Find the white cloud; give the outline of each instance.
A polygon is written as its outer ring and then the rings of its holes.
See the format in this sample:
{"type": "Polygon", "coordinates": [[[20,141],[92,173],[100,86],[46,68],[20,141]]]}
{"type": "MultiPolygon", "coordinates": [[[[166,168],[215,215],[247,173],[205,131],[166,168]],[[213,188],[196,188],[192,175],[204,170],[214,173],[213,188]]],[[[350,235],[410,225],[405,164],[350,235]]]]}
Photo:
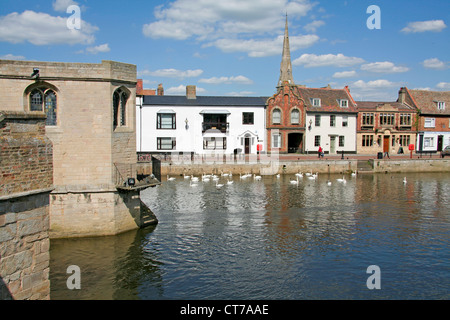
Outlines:
{"type": "Polygon", "coordinates": [[[108,44],[97,45],[99,46],[90,47],[86,48],[86,52],[91,54],[95,54],[109,52],[110,50],[110,49],[108,44]]]}
{"type": "Polygon", "coordinates": [[[446,63],[441,61],[437,58],[431,58],[423,61],[423,63],[422,63],[424,67],[430,69],[443,70],[447,68],[448,67],[446,63]]]}
{"type": "Polygon", "coordinates": [[[183,40],[194,37],[200,40],[208,40],[220,38],[226,38],[240,34],[276,32],[284,27],[284,14],[288,11],[290,16],[301,17],[306,15],[314,6],[309,0],[230,0],[226,1],[208,0],[195,1],[187,0],[177,0],[172,2],[167,6],[162,5],[157,7],[154,12],[156,20],[143,26],[143,35],[153,38],[169,38],[183,40]]]}
{"type": "Polygon", "coordinates": [[[250,96],[255,95],[255,92],[247,91],[242,91],[238,92],[231,92],[225,95],[230,96],[250,96]]]}
{"type": "Polygon", "coordinates": [[[415,22],[408,23],[407,27],[403,28],[401,31],[405,33],[410,33],[431,32],[440,32],[447,27],[444,22],[443,20],[431,20],[427,21],[423,21],[415,22]]]}
{"type": "Polygon", "coordinates": [[[333,78],[349,78],[357,76],[356,71],[344,71],[342,72],[337,72],[333,74],[333,78]]]}
{"type": "Polygon", "coordinates": [[[364,61],[363,59],[355,57],[348,57],[341,54],[334,55],[332,54],[319,55],[311,54],[304,54],[293,61],[292,64],[297,66],[302,65],[307,68],[312,67],[325,67],[329,66],[338,67],[347,67],[352,66],[363,63],[364,61]]]}
{"type": "Polygon", "coordinates": [[[166,69],[155,70],[157,71],[146,70],[140,71],[138,72],[139,76],[149,76],[156,77],[161,78],[159,77],[174,78],[180,79],[196,77],[200,76],[203,72],[204,71],[200,69],[192,70],[188,70],[166,69]]]}
{"type": "Polygon", "coordinates": [[[365,64],[361,66],[361,70],[378,73],[400,73],[409,71],[409,68],[400,66],[395,66],[395,64],[391,62],[386,61],[384,62],[377,62],[373,63],[365,64]]]}
{"type": "Polygon", "coordinates": [[[309,32],[315,33],[319,27],[325,25],[325,22],[321,20],[316,20],[310,23],[305,26],[304,27],[305,30],[309,32]]]}
{"type": "Polygon", "coordinates": [[[398,97],[398,89],[403,86],[402,83],[392,82],[388,80],[382,79],[377,79],[379,80],[367,81],[359,80],[352,83],[349,87],[352,95],[354,99],[364,101],[395,101],[398,97]]]}
{"type": "Polygon", "coordinates": [[[375,80],[366,82],[362,80],[359,80],[353,83],[353,87],[358,88],[367,89],[382,88],[386,88],[391,86],[396,85],[396,84],[388,80],[380,79],[379,80],[375,80]]]}
{"type": "Polygon", "coordinates": [[[198,81],[199,83],[216,84],[253,84],[253,81],[246,77],[241,75],[237,76],[227,77],[214,77],[206,79],[201,79],[198,81]]]}
{"type": "Polygon", "coordinates": [[[78,5],[78,3],[72,0],[54,0],[52,4],[54,10],[57,11],[62,12],[66,12],[68,7],[72,5],[78,5]]]}
{"type": "MultiPolygon", "coordinates": [[[[176,87],[171,87],[167,89],[164,90],[166,95],[185,95],[186,93],[186,86],[184,85],[180,85],[176,87]]],[[[197,94],[206,92],[206,90],[202,88],[198,87],[196,87],[196,92],[197,94]]]]}
{"type": "Polygon", "coordinates": [[[7,55],[0,56],[0,59],[9,60],[24,60],[27,59],[23,56],[19,56],[11,54],[5,54],[7,55]]]}
{"type": "MultiPolygon", "coordinates": [[[[251,57],[264,57],[276,55],[281,55],[284,36],[281,35],[274,39],[256,40],[252,39],[248,40],[232,39],[220,39],[205,45],[205,47],[210,46],[214,46],[225,52],[246,52],[251,57]]],[[[315,35],[306,35],[302,36],[293,36],[289,38],[291,52],[295,51],[301,48],[307,48],[319,41],[319,37],[315,35]]]]}
{"type": "Polygon", "coordinates": [[[67,18],[59,17],[55,17],[45,13],[39,13],[32,11],[25,11],[20,14],[16,12],[0,17],[0,41],[4,41],[16,44],[18,43],[29,42],[35,45],[74,44],[92,44],[95,40],[94,33],[99,29],[84,21],[81,22],[81,30],[67,28],[67,18]]]}
{"type": "Polygon", "coordinates": [[[450,83],[448,82],[441,82],[439,83],[438,83],[436,87],[441,90],[450,91],[450,83]]]}

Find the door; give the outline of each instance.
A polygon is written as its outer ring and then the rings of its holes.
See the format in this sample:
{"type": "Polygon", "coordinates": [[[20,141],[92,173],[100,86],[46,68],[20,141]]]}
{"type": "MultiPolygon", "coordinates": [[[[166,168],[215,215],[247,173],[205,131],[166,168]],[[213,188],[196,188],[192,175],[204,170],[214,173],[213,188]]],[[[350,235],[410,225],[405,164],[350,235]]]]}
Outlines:
{"type": "Polygon", "coordinates": [[[437,146],[437,150],[438,152],[443,150],[443,137],[441,134],[439,137],[438,135],[437,146]]]}
{"type": "Polygon", "coordinates": [[[390,140],[390,136],[384,136],[383,141],[383,152],[389,152],[389,146],[390,140]]]}
{"type": "Polygon", "coordinates": [[[336,138],[335,136],[331,136],[330,139],[330,154],[335,154],[336,150],[336,138]]]}
{"type": "Polygon", "coordinates": [[[245,154],[250,154],[250,139],[252,138],[247,138],[246,136],[245,141],[245,154]]]}

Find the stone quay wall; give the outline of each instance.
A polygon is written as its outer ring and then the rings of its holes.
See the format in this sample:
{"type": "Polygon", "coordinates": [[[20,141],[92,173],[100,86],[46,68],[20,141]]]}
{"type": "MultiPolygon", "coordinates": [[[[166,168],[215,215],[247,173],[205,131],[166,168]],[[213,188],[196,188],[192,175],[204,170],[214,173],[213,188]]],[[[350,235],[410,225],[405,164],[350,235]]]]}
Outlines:
{"type": "Polygon", "coordinates": [[[38,300],[50,298],[49,263],[49,195],[53,188],[52,183],[52,144],[45,134],[45,114],[39,113],[7,112],[3,111],[0,114],[0,300],[38,300]]]}

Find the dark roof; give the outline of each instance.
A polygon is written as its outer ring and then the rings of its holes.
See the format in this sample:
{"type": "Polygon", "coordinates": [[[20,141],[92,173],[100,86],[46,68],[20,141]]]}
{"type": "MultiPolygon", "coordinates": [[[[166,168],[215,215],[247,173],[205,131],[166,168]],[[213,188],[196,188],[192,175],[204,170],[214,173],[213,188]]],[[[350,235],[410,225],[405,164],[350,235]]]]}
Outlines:
{"type": "Polygon", "coordinates": [[[308,111],[323,112],[355,113],[357,112],[356,106],[352,98],[348,92],[344,89],[318,88],[311,88],[299,87],[299,91],[304,101],[308,111]],[[311,100],[315,98],[321,98],[321,107],[314,107],[311,100]],[[339,100],[348,100],[348,108],[342,108],[339,104],[339,100]]]}
{"type": "Polygon", "coordinates": [[[415,103],[420,110],[422,114],[448,115],[450,115],[450,91],[438,91],[416,90],[409,90],[410,93],[415,103]],[[437,101],[445,102],[445,110],[438,110],[437,105],[437,101]]]}
{"type": "Polygon", "coordinates": [[[379,107],[383,106],[384,105],[389,105],[392,107],[401,111],[408,111],[413,112],[416,110],[415,108],[399,102],[390,102],[370,101],[356,101],[357,107],[360,110],[370,110],[374,111],[379,107]]]}
{"type": "Polygon", "coordinates": [[[246,97],[238,96],[240,97],[230,96],[197,96],[196,99],[189,99],[185,96],[173,96],[166,95],[162,96],[143,96],[143,105],[176,106],[263,106],[263,108],[266,104],[267,97],[246,97]]]}

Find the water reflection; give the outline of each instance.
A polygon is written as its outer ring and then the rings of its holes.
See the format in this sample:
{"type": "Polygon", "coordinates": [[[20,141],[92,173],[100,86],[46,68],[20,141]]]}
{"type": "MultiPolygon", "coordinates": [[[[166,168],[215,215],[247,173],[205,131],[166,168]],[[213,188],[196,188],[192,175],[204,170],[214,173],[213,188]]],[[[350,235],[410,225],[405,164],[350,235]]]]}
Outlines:
{"type": "Polygon", "coordinates": [[[449,208],[450,174],[407,174],[407,184],[403,183],[404,174],[346,176],[347,183],[340,183],[336,175],[319,175],[318,180],[300,179],[298,186],[288,183],[293,176],[265,177],[262,181],[244,180],[233,176],[233,184],[226,184],[218,190],[213,181],[191,186],[188,180],[180,179],[143,192],[142,198],[154,211],[160,222],[156,227],[107,238],[52,241],[51,256],[51,299],[357,299],[448,299],[449,275],[449,208]],[[78,264],[82,271],[82,290],[75,292],[67,291],[65,268],[71,264],[78,264]],[[382,271],[382,290],[368,290],[366,268],[373,264],[379,265],[382,271]]]}

